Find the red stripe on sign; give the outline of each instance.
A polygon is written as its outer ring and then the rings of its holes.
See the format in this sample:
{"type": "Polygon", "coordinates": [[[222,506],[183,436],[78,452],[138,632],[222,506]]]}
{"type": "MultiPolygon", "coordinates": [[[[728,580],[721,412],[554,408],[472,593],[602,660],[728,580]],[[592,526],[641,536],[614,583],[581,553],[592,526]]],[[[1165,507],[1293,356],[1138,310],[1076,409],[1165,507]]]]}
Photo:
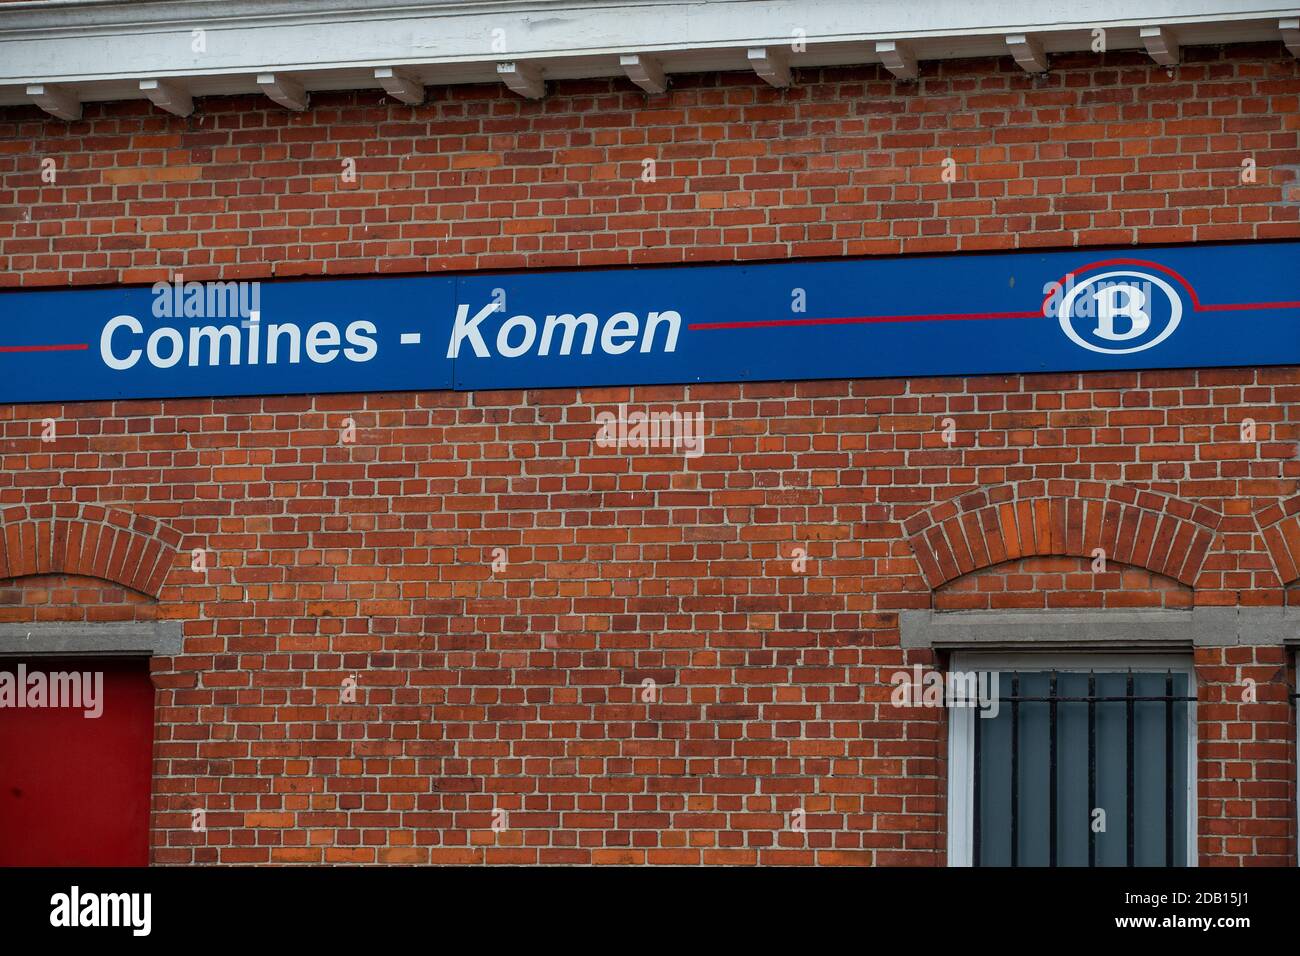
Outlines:
{"type": "Polygon", "coordinates": [[[1196,311],[1230,311],[1260,309],[1300,309],[1300,301],[1294,302],[1273,302],[1226,304],[1200,305],[1196,307],[1196,311]]]}
{"type": "MultiPolygon", "coordinates": [[[[688,324],[688,330],[710,330],[856,324],[1044,318],[1055,318],[1047,314],[1047,305],[1059,289],[1046,297],[1040,310],[1021,312],[987,312],[965,313],[812,318],[701,323],[688,324]]],[[[1173,269],[1145,260],[1120,258],[1091,263],[1063,276],[1056,285],[1063,287],[1076,274],[1099,268],[1124,265],[1149,267],[1170,275],[1184,286],[1193,305],[1193,310],[1199,312],[1268,309],[1300,309],[1300,301],[1212,304],[1202,304],[1188,281],[1173,269]]]]}
{"type": "Polygon", "coordinates": [[[86,350],[90,347],[88,343],[75,344],[34,345],[16,346],[0,346],[0,353],[40,352],[86,350]]]}
{"type": "MultiPolygon", "coordinates": [[[[1251,310],[1256,309],[1289,309],[1300,308],[1300,302],[1261,302],[1210,304],[1201,303],[1191,283],[1178,272],[1168,267],[1147,260],[1120,258],[1091,263],[1069,273],[1055,283],[1063,289],[1073,276],[1086,271],[1114,266],[1139,266],[1151,268],[1165,273],[1175,279],[1184,286],[1193,305],[1193,309],[1198,312],[1251,310]]],[[[1047,304],[1054,295],[1058,294],[1059,289],[1047,295],[1043,302],[1044,313],[1047,304]]]]}
{"type": "Polygon", "coordinates": [[[990,312],[943,314],[842,317],[747,321],[688,324],[688,330],[708,330],[815,325],[866,324],[935,321],[954,321],[1041,318],[1041,313],[1034,311],[1024,312],[990,312]]]}

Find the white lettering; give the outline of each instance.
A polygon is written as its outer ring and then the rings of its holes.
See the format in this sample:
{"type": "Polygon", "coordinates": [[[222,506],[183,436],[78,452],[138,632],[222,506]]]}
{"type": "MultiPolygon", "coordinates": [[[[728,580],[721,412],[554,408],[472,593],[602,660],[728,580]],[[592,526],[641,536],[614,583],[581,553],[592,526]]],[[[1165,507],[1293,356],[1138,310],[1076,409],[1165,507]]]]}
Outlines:
{"type": "Polygon", "coordinates": [[[295,365],[300,361],[301,331],[296,325],[291,324],[281,325],[273,324],[268,326],[267,333],[268,344],[267,359],[267,364],[276,364],[278,359],[278,344],[281,336],[287,336],[290,344],[288,362],[295,365]]]}
{"type": "Polygon", "coordinates": [[[214,326],[191,327],[189,331],[189,346],[188,365],[192,367],[198,366],[201,352],[201,340],[206,340],[208,344],[208,366],[216,366],[221,364],[221,352],[220,340],[228,340],[230,348],[230,365],[240,365],[240,332],[237,326],[227,325],[218,328],[214,326]]]}
{"type": "Polygon", "coordinates": [[[357,348],[345,348],[344,353],[347,358],[356,362],[365,362],[373,358],[377,353],[377,344],[371,336],[377,334],[377,329],[373,322],[365,321],[356,321],[347,326],[345,333],[346,341],[357,348]]]}
{"type": "Polygon", "coordinates": [[[498,352],[503,356],[509,358],[518,357],[530,349],[536,337],[537,332],[536,325],[533,319],[526,315],[517,315],[504,322],[498,332],[496,343],[498,352]],[[516,346],[510,346],[509,341],[510,332],[515,328],[522,328],[524,332],[523,340],[516,346]]]}
{"type": "Polygon", "coordinates": [[[641,343],[640,352],[647,353],[651,351],[656,327],[662,323],[668,323],[668,329],[664,352],[674,352],[676,346],[681,320],[680,314],[675,311],[666,311],[664,312],[652,312],[648,315],[645,333],[641,343]]]}
{"type": "Polygon", "coordinates": [[[539,346],[539,355],[548,355],[553,333],[557,325],[564,326],[564,336],[561,343],[559,355],[570,355],[579,322],[583,324],[585,332],[582,354],[587,355],[592,354],[597,332],[597,317],[591,313],[584,313],[577,316],[568,313],[548,315],[545,321],[539,346]]]}
{"type": "Polygon", "coordinates": [[[338,346],[340,341],[338,328],[333,323],[321,321],[315,324],[308,330],[306,341],[307,354],[312,361],[319,363],[326,363],[332,361],[338,354],[338,346]]]}
{"type": "MultiPolygon", "coordinates": [[[[675,352],[683,317],[675,310],[649,311],[644,323],[635,312],[617,311],[602,322],[592,312],[548,314],[542,322],[539,336],[537,320],[526,314],[515,314],[498,327],[495,338],[496,354],[504,358],[516,358],[530,352],[536,343],[536,356],[592,355],[598,340],[602,353],[621,356],[638,346],[642,354],[656,350],[657,339],[662,338],[663,352],[675,352]],[[581,353],[574,353],[580,335],[582,340],[581,353]],[[657,334],[661,326],[665,329],[662,337],[657,334]]],[[[450,335],[447,358],[459,358],[463,344],[468,343],[477,358],[492,358],[493,354],[481,325],[495,312],[500,311],[498,302],[494,300],[471,317],[470,305],[459,305],[450,335]]]]}
{"type": "MultiPolygon", "coordinates": [[[[104,325],[100,338],[100,356],[106,367],[120,372],[135,367],[143,355],[148,365],[160,369],[169,369],[184,363],[191,368],[203,365],[210,367],[287,363],[299,364],[304,346],[310,361],[321,364],[330,363],[342,355],[352,362],[366,362],[375,358],[379,352],[377,324],[367,320],[353,321],[342,330],[332,321],[318,321],[305,331],[293,323],[271,324],[263,330],[258,312],[242,324],[191,326],[187,329],[162,324],[151,330],[143,342],[134,338],[146,332],[140,321],[129,315],[116,316],[104,325]]],[[[522,347],[532,347],[530,335],[522,347]]]]}
{"type": "Polygon", "coordinates": [[[170,368],[177,364],[183,356],[184,350],[184,341],[179,331],[175,328],[163,326],[157,329],[150,335],[147,344],[146,354],[150,364],[158,368],[170,368]],[[170,355],[164,357],[160,354],[158,346],[164,338],[172,343],[170,355]]]}
{"type": "Polygon", "coordinates": [[[458,358],[461,342],[468,336],[476,357],[489,357],[487,346],[478,330],[478,325],[497,310],[497,304],[493,302],[488,304],[467,323],[469,305],[459,305],[446,358],[458,358]]]}
{"type": "Polygon", "coordinates": [[[601,349],[610,354],[622,354],[630,350],[635,343],[629,339],[634,339],[638,332],[639,320],[637,316],[630,312],[619,312],[609,318],[601,333],[601,349]],[[615,338],[628,340],[616,342],[615,338]]]}
{"type": "Polygon", "coordinates": [[[135,937],[149,936],[151,931],[151,893],[81,893],[78,886],[73,885],[68,893],[57,893],[50,897],[52,907],[49,920],[51,926],[62,928],[91,927],[129,927],[135,937]]]}
{"type": "Polygon", "coordinates": [[[130,315],[120,315],[112,319],[105,325],[101,335],[100,350],[102,359],[107,366],[115,370],[125,370],[134,366],[139,360],[141,353],[141,349],[133,349],[126,358],[118,359],[112,350],[112,338],[117,329],[125,327],[135,334],[143,334],[143,328],[140,322],[130,315]]]}
{"type": "Polygon", "coordinates": [[[1138,284],[1105,284],[1092,296],[1098,302],[1096,336],[1113,341],[1122,341],[1138,337],[1148,330],[1151,320],[1150,314],[1144,308],[1149,298],[1138,284]],[[1114,319],[1117,315],[1130,319],[1131,325],[1127,332],[1115,332],[1114,319]],[[1117,297],[1123,295],[1123,304],[1116,303],[1117,297]]]}

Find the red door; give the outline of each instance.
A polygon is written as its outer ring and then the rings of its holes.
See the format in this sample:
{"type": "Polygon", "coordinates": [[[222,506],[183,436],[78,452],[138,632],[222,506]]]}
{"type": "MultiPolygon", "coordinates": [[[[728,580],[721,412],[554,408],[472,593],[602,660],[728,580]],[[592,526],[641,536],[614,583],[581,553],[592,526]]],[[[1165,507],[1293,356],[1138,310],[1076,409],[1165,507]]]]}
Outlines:
{"type": "MultiPolygon", "coordinates": [[[[102,710],[98,717],[88,717],[84,699],[79,707],[57,706],[17,707],[5,700],[0,682],[0,866],[144,866],[148,864],[154,706],[154,690],[145,660],[36,658],[21,660],[0,657],[0,673],[18,676],[23,665],[28,688],[34,687],[33,674],[78,674],[82,687],[94,687],[95,674],[102,675],[97,699],[102,710]]],[[[59,703],[71,700],[66,679],[59,703]]]]}

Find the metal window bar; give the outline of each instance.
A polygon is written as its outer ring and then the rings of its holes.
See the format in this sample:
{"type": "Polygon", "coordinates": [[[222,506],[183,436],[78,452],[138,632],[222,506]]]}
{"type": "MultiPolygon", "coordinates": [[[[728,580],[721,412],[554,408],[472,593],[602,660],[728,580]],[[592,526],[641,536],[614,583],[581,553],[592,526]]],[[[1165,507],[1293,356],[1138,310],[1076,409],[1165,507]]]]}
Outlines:
{"type": "MultiPolygon", "coordinates": [[[[1062,696],[1057,691],[1057,671],[1050,671],[1048,696],[1020,695],[1020,672],[1011,673],[1011,695],[998,697],[998,701],[1011,704],[1010,802],[1011,836],[1011,866],[1019,865],[1019,757],[1020,703],[1047,703],[1049,707],[1049,791],[1050,865],[1057,865],[1057,781],[1058,705],[1062,703],[1088,703],[1088,798],[1090,807],[1096,807],[1097,770],[1096,759],[1096,705],[1100,703],[1124,703],[1126,718],[1126,866],[1135,866],[1135,704],[1145,702],[1164,702],[1165,782],[1165,864],[1174,866],[1174,704],[1180,702],[1195,703],[1195,695],[1174,695],[1174,674],[1168,670],[1165,676],[1165,694],[1141,695],[1135,693],[1133,671],[1127,672],[1126,691],[1123,696],[1097,696],[1095,673],[1089,673],[1087,696],[1062,696]]],[[[975,719],[974,779],[973,864],[980,867],[982,843],[980,784],[983,753],[980,716],[975,719]]],[[[1096,831],[1089,825],[1088,866],[1096,867],[1096,831]]]]}
{"type": "MultiPolygon", "coordinates": [[[[1088,684],[1088,756],[1089,760],[1088,777],[1088,808],[1095,808],[1097,804],[1096,726],[1096,684],[1095,674],[1090,672],[1088,684]]],[[[1096,867],[1096,831],[1090,819],[1088,831],[1089,846],[1088,851],[1088,867],[1096,867]]]]}
{"type": "Polygon", "coordinates": [[[1058,773],[1057,757],[1058,697],[1056,671],[1050,674],[1049,697],[1049,744],[1050,748],[1049,771],[1049,866],[1055,867],[1057,863],[1057,845],[1058,773]]]}
{"type": "MultiPolygon", "coordinates": [[[[1127,867],[1133,867],[1135,862],[1135,723],[1134,679],[1131,671],[1127,675],[1126,692],[1126,810],[1127,867]]],[[[1166,814],[1172,809],[1166,806],[1166,814]]]]}
{"type": "MultiPolygon", "coordinates": [[[[981,775],[978,770],[974,773],[973,788],[973,836],[974,846],[977,848],[981,845],[981,775]]],[[[974,729],[974,766],[978,769],[981,765],[982,737],[981,721],[976,718],[974,729]]],[[[978,849],[976,850],[976,865],[978,865],[978,849]]]]}
{"type": "MultiPolygon", "coordinates": [[[[1019,833],[1019,770],[1018,766],[1019,752],[1019,706],[1020,702],[1019,687],[1020,674],[1014,673],[1012,679],[1012,723],[1011,762],[1011,863],[1013,867],[1018,865],[1019,833]]],[[[978,766],[975,773],[979,773],[978,766]]]]}
{"type": "Polygon", "coordinates": [[[1165,835],[1166,867],[1173,867],[1174,824],[1173,803],[1174,797],[1173,734],[1174,708],[1173,693],[1173,676],[1170,670],[1166,675],[1165,692],[1165,797],[1165,835]]]}

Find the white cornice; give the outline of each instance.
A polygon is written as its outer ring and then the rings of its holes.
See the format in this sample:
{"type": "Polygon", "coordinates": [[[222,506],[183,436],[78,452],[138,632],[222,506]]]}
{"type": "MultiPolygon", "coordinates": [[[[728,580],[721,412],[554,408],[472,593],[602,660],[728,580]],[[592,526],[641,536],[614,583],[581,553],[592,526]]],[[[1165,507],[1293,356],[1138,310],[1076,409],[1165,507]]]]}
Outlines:
{"type": "Polygon", "coordinates": [[[385,0],[381,3],[338,0],[47,0],[0,4],[0,105],[32,102],[28,85],[61,86],[81,102],[143,97],[140,80],[171,80],[178,92],[194,96],[257,92],[257,75],[272,73],[302,84],[305,90],[381,89],[375,68],[395,68],[420,86],[500,82],[499,63],[521,63],[545,80],[603,76],[627,78],[621,57],[648,54],[670,82],[673,73],[752,69],[750,49],[780,51],[790,68],[882,62],[876,43],[898,41],[919,62],[957,57],[1010,56],[1006,37],[1024,35],[1050,59],[1052,53],[1093,50],[1096,29],[1106,30],[1106,50],[1143,50],[1142,27],[1172,30],[1181,46],[1282,40],[1280,22],[1300,16],[1300,8],[1255,0],[796,0],[385,0]],[[203,52],[192,49],[195,29],[205,30],[203,52]]]}

